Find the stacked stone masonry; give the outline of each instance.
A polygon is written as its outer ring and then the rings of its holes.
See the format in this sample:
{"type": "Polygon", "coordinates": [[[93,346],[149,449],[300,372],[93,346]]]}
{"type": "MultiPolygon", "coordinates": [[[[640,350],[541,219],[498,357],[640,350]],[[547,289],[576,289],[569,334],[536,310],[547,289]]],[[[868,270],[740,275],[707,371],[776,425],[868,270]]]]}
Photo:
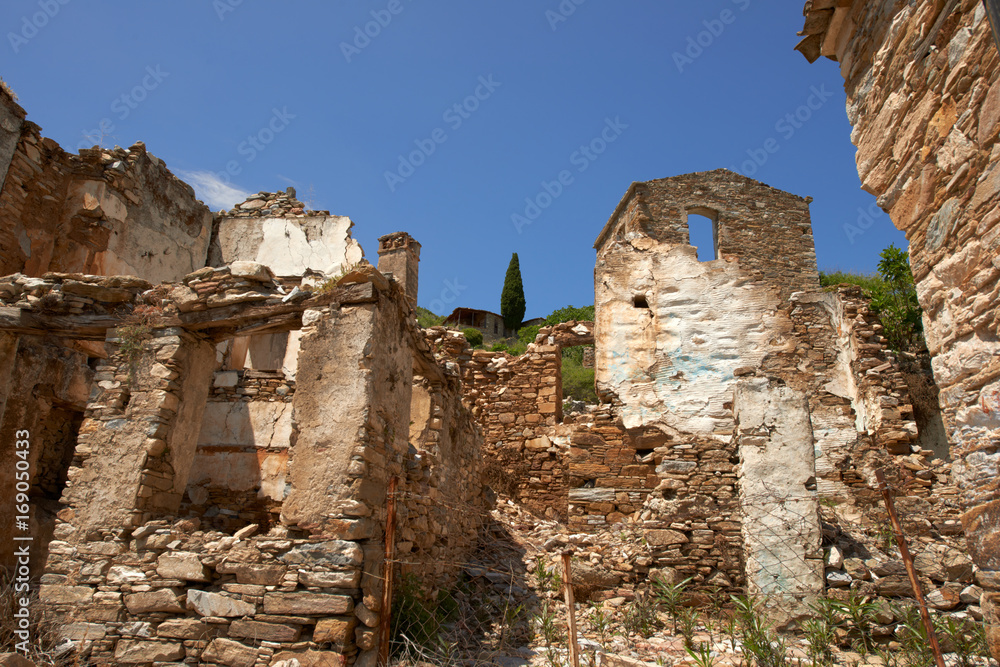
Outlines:
{"type": "MultiPolygon", "coordinates": [[[[970,546],[978,567],[993,574],[982,606],[990,611],[987,622],[992,652],[1000,658],[1000,616],[995,615],[1000,592],[1000,551],[997,518],[1000,508],[998,382],[1000,378],[1000,351],[997,301],[1000,296],[1000,269],[996,262],[1000,245],[1000,172],[998,165],[1000,118],[1000,61],[984,3],[977,0],[882,2],[805,2],[806,22],[798,49],[811,63],[823,55],[837,62],[844,80],[861,187],[878,197],[878,204],[907,236],[919,300],[924,310],[925,334],[940,395],[943,422],[954,460],[952,471],[967,512],[964,519],[970,546]]],[[[845,232],[860,234],[861,229],[848,224],[845,232]]]]}

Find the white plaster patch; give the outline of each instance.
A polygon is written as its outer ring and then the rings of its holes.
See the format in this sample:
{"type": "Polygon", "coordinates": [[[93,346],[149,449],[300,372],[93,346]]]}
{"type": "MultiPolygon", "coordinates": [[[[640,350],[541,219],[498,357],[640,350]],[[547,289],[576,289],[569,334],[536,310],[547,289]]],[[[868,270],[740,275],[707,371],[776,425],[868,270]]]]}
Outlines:
{"type": "Polygon", "coordinates": [[[645,252],[635,252],[622,245],[606,254],[603,268],[599,262],[597,287],[598,311],[597,380],[602,389],[615,392],[623,402],[622,417],[627,429],[659,423],[677,430],[694,433],[724,433],[732,428],[731,411],[723,405],[730,399],[735,369],[742,366],[756,367],[767,353],[780,349],[786,343],[781,332],[791,327],[786,318],[777,312],[777,291],[749,283],[736,261],[699,262],[693,246],[659,244],[645,252]],[[635,294],[645,295],[650,308],[635,307],[635,294]]]}
{"type": "Polygon", "coordinates": [[[276,275],[300,275],[309,270],[320,271],[328,275],[336,275],[343,268],[360,260],[363,256],[360,246],[350,235],[350,229],[353,225],[349,218],[341,216],[331,216],[319,222],[319,233],[315,238],[309,239],[303,225],[299,221],[281,218],[266,218],[263,222],[263,240],[257,250],[255,261],[269,266],[276,275]]]}

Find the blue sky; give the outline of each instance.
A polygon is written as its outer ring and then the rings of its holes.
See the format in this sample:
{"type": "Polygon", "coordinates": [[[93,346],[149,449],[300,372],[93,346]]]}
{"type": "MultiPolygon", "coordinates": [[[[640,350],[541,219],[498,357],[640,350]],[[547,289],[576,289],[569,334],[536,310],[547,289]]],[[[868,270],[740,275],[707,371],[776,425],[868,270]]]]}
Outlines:
{"type": "Polygon", "coordinates": [[[726,167],[799,195],[814,197],[811,210],[820,269],[874,271],[881,249],[906,240],[859,186],[838,65],[824,58],[811,66],[793,48],[803,21],[799,3],[766,3],[761,0],[652,1],[518,0],[490,3],[443,0],[367,0],[352,2],[233,0],[173,0],[166,2],[55,0],[6,0],[0,10],[6,33],[0,52],[0,72],[43,133],[71,150],[96,143],[127,146],[140,139],[217,211],[250,192],[296,187],[300,198],[316,208],[350,216],[369,260],[376,263],[377,236],[407,230],[423,245],[419,304],[444,313],[459,305],[497,311],[504,274],[512,252],[518,252],[530,317],[593,301],[594,240],[631,182],[726,167]]]}

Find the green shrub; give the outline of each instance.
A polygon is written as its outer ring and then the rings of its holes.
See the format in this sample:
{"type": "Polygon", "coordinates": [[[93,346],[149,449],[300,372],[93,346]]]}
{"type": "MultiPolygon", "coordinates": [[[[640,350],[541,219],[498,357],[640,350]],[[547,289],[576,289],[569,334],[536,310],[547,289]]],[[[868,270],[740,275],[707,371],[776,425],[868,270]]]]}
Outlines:
{"type": "Polygon", "coordinates": [[[530,326],[524,327],[518,331],[517,336],[518,340],[526,346],[534,341],[541,327],[540,325],[532,325],[530,326]]]}
{"type": "Polygon", "coordinates": [[[491,346],[490,351],[497,352],[508,352],[509,350],[508,344],[504,341],[500,341],[495,343],[491,346]]]}
{"type": "Polygon", "coordinates": [[[597,403],[597,398],[595,388],[595,376],[594,369],[584,368],[581,362],[564,355],[562,362],[562,374],[563,394],[565,399],[572,399],[589,403],[597,403]]]}
{"type": "Polygon", "coordinates": [[[471,328],[466,328],[461,331],[471,346],[474,347],[479,346],[483,344],[483,333],[477,329],[471,328]]]}
{"type": "Polygon", "coordinates": [[[922,331],[922,311],[919,305],[907,253],[891,244],[880,255],[877,274],[855,274],[840,272],[820,273],[821,286],[828,287],[843,283],[858,285],[871,300],[871,309],[879,318],[884,328],[883,333],[891,349],[898,351],[918,350],[924,346],[922,331]]]}
{"type": "Polygon", "coordinates": [[[573,320],[580,321],[593,321],[595,317],[595,311],[593,305],[578,308],[571,305],[553,311],[545,320],[545,325],[550,326],[564,322],[573,320]]]}
{"type": "Polygon", "coordinates": [[[863,291],[869,296],[875,291],[882,289],[883,285],[883,281],[878,274],[861,274],[838,271],[831,272],[820,272],[820,284],[824,287],[833,287],[845,283],[862,287],[863,291]]]}
{"type": "Polygon", "coordinates": [[[919,305],[907,253],[891,245],[881,253],[878,268],[884,287],[872,294],[871,308],[878,316],[884,327],[883,333],[892,349],[898,351],[918,349],[923,346],[922,331],[922,311],[919,305]]]}
{"type": "Polygon", "coordinates": [[[428,328],[441,325],[444,322],[445,316],[438,315],[427,309],[418,306],[416,309],[418,324],[424,328],[428,328]]]}

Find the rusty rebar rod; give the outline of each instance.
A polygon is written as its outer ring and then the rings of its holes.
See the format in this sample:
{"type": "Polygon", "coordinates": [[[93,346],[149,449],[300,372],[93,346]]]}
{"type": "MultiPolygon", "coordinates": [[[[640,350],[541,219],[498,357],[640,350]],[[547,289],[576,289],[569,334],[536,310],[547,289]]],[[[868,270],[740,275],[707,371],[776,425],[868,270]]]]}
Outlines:
{"type": "Polygon", "coordinates": [[[571,563],[572,551],[566,551],[562,553],[563,578],[565,599],[568,611],[569,641],[569,651],[571,663],[573,667],[579,667],[579,648],[576,623],[575,618],[575,601],[572,586],[571,563]]]}
{"type": "Polygon", "coordinates": [[[389,649],[391,630],[391,611],[395,547],[395,525],[396,521],[395,498],[398,481],[397,477],[392,477],[389,482],[386,500],[386,506],[387,510],[385,532],[385,557],[383,565],[383,583],[382,600],[379,621],[378,667],[387,667],[389,659],[389,649]]]}
{"type": "Polygon", "coordinates": [[[945,667],[945,662],[927,607],[913,561],[906,542],[900,523],[896,514],[892,495],[886,482],[883,470],[876,470],[875,475],[894,531],[894,535],[902,557],[912,589],[917,600],[919,610],[937,666],[938,667],[945,667]]]}

